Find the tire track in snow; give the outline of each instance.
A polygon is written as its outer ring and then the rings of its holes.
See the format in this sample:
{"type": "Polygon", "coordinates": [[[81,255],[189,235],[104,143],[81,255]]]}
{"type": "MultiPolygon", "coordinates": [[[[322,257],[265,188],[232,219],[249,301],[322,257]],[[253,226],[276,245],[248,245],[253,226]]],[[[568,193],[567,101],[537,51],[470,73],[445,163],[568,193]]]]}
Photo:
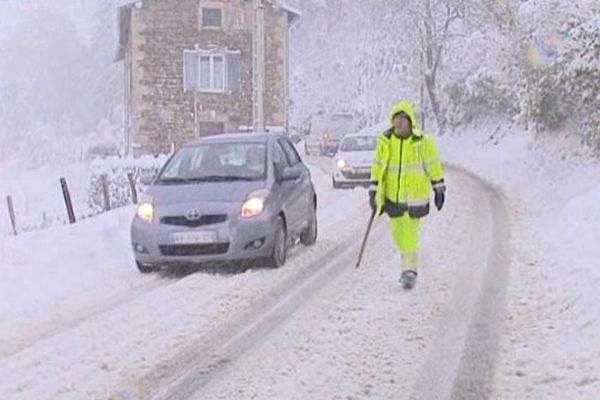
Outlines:
{"type": "MultiPolygon", "coordinates": [[[[492,245],[489,253],[477,310],[472,320],[458,373],[452,389],[451,400],[482,400],[489,399],[491,395],[497,356],[499,347],[508,279],[508,274],[510,262],[510,219],[503,195],[497,188],[485,182],[479,181],[493,209],[492,245]]],[[[467,175],[477,179],[472,173],[462,171],[467,175]]]]}
{"type": "MultiPolygon", "coordinates": [[[[217,374],[242,355],[264,340],[268,340],[268,334],[286,321],[304,304],[328,284],[345,271],[354,267],[360,238],[360,234],[349,241],[341,241],[309,266],[272,289],[267,295],[228,323],[192,345],[174,358],[169,365],[158,366],[134,386],[144,388],[144,398],[159,400],[166,399],[186,399],[193,395],[211,380],[217,374]]],[[[375,236],[383,231],[383,224],[377,223],[372,232],[375,236]]]]}
{"type": "Polygon", "coordinates": [[[460,269],[455,290],[448,304],[429,355],[421,369],[421,373],[410,398],[419,399],[485,400],[490,398],[501,332],[510,257],[510,220],[501,191],[472,173],[459,167],[449,167],[454,171],[466,178],[475,189],[471,192],[478,194],[476,214],[470,231],[469,242],[470,261],[460,269]]]}
{"type": "MultiPolygon", "coordinates": [[[[468,230],[470,241],[467,252],[471,261],[459,268],[458,283],[448,304],[440,325],[436,326],[437,335],[421,370],[411,399],[470,399],[485,400],[489,397],[498,345],[507,271],[509,229],[508,216],[498,191],[471,174],[451,167],[459,177],[456,183],[471,187],[470,192],[478,196],[475,201],[477,218],[473,218],[468,230]]],[[[147,375],[139,385],[147,388],[145,399],[186,399],[194,395],[243,355],[269,339],[269,334],[282,325],[313,297],[353,264],[350,250],[342,250],[347,244],[339,244],[310,266],[300,276],[282,283],[260,302],[252,306],[242,315],[196,344],[173,364],[168,376],[164,375],[167,368],[161,368],[162,372],[147,375]]],[[[381,235],[384,224],[378,223],[372,236],[381,235]]],[[[349,246],[358,245],[359,234],[354,243],[349,246]]]]}
{"type": "MultiPolygon", "coordinates": [[[[111,312],[118,308],[123,307],[150,292],[167,286],[185,278],[185,275],[169,272],[163,272],[161,278],[140,285],[129,291],[115,294],[105,299],[99,304],[80,310],[72,315],[66,320],[41,324],[31,329],[25,334],[14,340],[8,340],[0,345],[0,360],[9,358],[33,346],[37,343],[76,328],[90,320],[111,312]]],[[[307,164],[313,167],[313,173],[320,173],[328,176],[330,172],[326,164],[331,159],[319,158],[307,158],[307,164]]],[[[338,196],[334,197],[335,193],[331,187],[323,187],[318,194],[326,199],[337,202],[341,200],[341,205],[348,205],[338,196]]],[[[326,227],[336,222],[335,220],[319,220],[321,227],[326,227]]],[[[355,212],[360,204],[353,203],[351,212],[355,212]]],[[[290,259],[295,256],[295,249],[291,250],[290,259]]],[[[320,205],[325,204],[319,201],[320,205]]]]}

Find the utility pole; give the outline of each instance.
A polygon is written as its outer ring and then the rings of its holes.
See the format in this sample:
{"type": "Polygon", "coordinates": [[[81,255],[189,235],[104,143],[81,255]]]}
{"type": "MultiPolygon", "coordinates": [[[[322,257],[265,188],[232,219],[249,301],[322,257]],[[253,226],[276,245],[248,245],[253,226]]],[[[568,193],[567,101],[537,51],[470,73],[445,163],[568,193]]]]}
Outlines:
{"type": "Polygon", "coordinates": [[[130,156],[132,148],[131,127],[130,109],[131,83],[131,79],[130,70],[128,62],[129,60],[128,51],[126,51],[125,56],[123,61],[124,67],[124,81],[123,104],[123,120],[125,137],[124,140],[124,156],[130,156]]]}
{"type": "Polygon", "coordinates": [[[261,0],[254,0],[253,46],[253,130],[256,132],[261,132],[265,130],[264,109],[265,66],[265,39],[264,16],[264,7],[261,0]]]}

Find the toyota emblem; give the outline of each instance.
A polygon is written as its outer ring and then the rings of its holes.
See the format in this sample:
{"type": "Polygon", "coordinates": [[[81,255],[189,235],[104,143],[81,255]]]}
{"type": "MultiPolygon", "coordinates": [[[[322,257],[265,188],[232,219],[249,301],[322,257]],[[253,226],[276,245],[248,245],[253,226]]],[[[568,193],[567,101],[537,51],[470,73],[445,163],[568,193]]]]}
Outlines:
{"type": "Polygon", "coordinates": [[[186,217],[187,219],[191,221],[195,221],[199,220],[202,216],[202,215],[198,209],[191,209],[187,212],[186,217]]]}

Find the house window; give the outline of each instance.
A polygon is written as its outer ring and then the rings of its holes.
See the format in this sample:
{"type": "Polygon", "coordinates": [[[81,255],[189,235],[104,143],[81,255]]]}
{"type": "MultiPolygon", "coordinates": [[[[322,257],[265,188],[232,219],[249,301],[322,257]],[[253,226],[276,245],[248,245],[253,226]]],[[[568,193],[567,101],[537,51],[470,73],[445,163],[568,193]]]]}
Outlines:
{"type": "Polygon", "coordinates": [[[230,51],[225,49],[223,53],[218,53],[214,54],[206,52],[188,50],[184,50],[184,65],[183,76],[184,92],[195,91],[213,93],[220,93],[227,92],[232,93],[239,92],[241,83],[240,78],[241,54],[236,51],[230,51]]]}
{"type": "Polygon", "coordinates": [[[208,92],[212,91],[221,92],[225,90],[225,70],[224,55],[201,55],[199,66],[200,90],[208,92]]]}
{"type": "Polygon", "coordinates": [[[202,8],[201,13],[201,18],[202,28],[215,28],[217,29],[222,27],[222,9],[218,8],[202,8]]]}

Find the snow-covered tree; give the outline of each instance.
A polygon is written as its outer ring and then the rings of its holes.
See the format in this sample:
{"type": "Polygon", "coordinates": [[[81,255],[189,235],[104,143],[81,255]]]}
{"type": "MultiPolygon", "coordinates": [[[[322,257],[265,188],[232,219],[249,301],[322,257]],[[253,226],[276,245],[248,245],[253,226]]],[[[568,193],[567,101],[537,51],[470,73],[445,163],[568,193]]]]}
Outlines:
{"type": "Polygon", "coordinates": [[[381,121],[392,102],[405,97],[415,102],[419,110],[437,118],[439,128],[447,121],[452,128],[482,119],[515,120],[551,129],[565,126],[591,143],[598,143],[600,134],[594,129],[600,122],[600,104],[598,83],[598,45],[600,5],[596,0],[565,1],[561,0],[493,0],[369,0],[358,2],[347,0],[306,0],[301,3],[303,18],[292,34],[292,74],[293,124],[305,120],[315,113],[343,108],[352,110],[367,123],[381,121]]]}
{"type": "Polygon", "coordinates": [[[121,109],[121,72],[113,61],[116,40],[115,9],[111,2],[99,1],[80,3],[74,1],[57,4],[50,8],[40,1],[21,3],[10,1],[0,9],[4,13],[15,13],[16,21],[0,37],[0,50],[4,56],[0,60],[0,117],[4,123],[0,127],[0,159],[19,155],[29,165],[39,165],[51,161],[65,162],[84,157],[88,148],[101,144],[119,145],[122,116],[121,109]],[[62,6],[68,3],[72,8],[68,14],[62,6]]]}

